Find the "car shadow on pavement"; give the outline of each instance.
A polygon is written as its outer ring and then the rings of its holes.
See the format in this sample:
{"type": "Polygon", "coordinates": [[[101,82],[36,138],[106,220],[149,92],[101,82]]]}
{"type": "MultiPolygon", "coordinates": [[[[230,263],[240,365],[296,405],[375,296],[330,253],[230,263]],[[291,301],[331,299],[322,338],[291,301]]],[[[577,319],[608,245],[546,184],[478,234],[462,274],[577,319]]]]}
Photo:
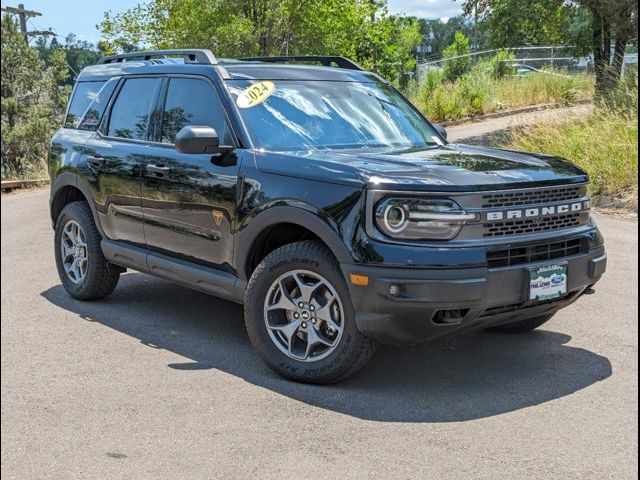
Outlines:
{"type": "Polygon", "coordinates": [[[492,416],[532,406],[571,394],[609,377],[613,369],[607,358],[584,349],[568,346],[571,336],[549,331],[538,331],[520,336],[481,332],[470,332],[411,347],[381,346],[371,362],[355,375],[336,385],[326,386],[303,385],[284,380],[269,370],[252,350],[244,329],[242,306],[138,273],[123,275],[116,291],[107,299],[97,302],[84,302],[72,299],[60,284],[43,292],[42,296],[59,307],[75,313],[84,321],[95,322],[135,338],[148,347],[165,349],[184,357],[186,362],[167,366],[179,370],[215,369],[237,376],[248,382],[311,405],[367,420],[391,422],[446,422],[465,421],[492,416]]]}

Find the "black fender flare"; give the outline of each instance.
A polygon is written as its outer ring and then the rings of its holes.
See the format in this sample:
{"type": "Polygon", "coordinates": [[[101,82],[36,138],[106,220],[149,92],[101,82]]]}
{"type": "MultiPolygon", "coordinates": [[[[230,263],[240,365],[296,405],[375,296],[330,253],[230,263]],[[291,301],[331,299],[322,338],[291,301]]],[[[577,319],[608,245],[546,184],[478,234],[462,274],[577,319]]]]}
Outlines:
{"type": "Polygon", "coordinates": [[[83,181],[79,177],[76,173],[69,171],[64,171],[57,176],[51,185],[50,199],[49,203],[51,220],[54,228],[56,220],[53,214],[53,204],[54,200],[61,189],[68,186],[72,186],[81,192],[84,197],[86,198],[93,215],[95,224],[102,238],[107,238],[101,226],[96,208],[88,185],[83,181]]]}
{"type": "Polygon", "coordinates": [[[313,233],[323,241],[335,256],[339,263],[353,263],[353,259],[349,250],[339,235],[336,228],[329,223],[319,211],[288,205],[271,207],[264,210],[256,216],[243,228],[237,233],[238,237],[235,252],[235,260],[236,270],[241,278],[245,277],[247,259],[255,241],[264,230],[279,223],[292,223],[303,227],[313,233]]]}

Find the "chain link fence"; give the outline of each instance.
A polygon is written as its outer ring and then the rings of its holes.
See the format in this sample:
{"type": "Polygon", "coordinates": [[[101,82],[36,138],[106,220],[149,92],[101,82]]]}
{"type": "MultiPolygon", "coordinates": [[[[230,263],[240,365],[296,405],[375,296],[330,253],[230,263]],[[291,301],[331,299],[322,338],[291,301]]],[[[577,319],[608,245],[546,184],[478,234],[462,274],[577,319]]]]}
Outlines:
{"type": "MultiPolygon", "coordinates": [[[[525,75],[537,70],[552,69],[559,69],[568,74],[575,74],[583,72],[593,73],[593,59],[591,55],[585,56],[580,56],[575,46],[569,46],[560,45],[556,46],[526,46],[511,48],[484,50],[454,57],[431,59],[418,64],[416,72],[418,80],[422,78],[431,70],[438,70],[443,69],[447,62],[468,58],[472,65],[488,60],[503,51],[510,57],[503,61],[507,62],[514,67],[516,75],[525,75]]],[[[638,55],[637,50],[633,53],[626,53],[624,61],[625,66],[638,65],[638,55]]]]}

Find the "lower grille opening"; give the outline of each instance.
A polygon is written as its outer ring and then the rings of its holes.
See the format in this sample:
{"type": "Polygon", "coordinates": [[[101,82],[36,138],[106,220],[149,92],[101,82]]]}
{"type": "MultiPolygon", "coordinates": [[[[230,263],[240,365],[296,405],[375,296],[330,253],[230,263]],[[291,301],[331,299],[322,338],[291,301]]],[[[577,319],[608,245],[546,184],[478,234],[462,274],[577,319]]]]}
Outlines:
{"type": "Polygon", "coordinates": [[[487,253],[487,266],[490,268],[498,268],[563,258],[579,254],[588,252],[588,245],[585,239],[574,239],[570,240],[562,241],[557,242],[516,247],[493,251],[487,253]]]}
{"type": "Polygon", "coordinates": [[[454,324],[461,323],[464,319],[465,315],[469,312],[469,309],[454,309],[450,310],[438,310],[435,314],[433,318],[433,322],[437,324],[454,324]]]}
{"type": "Polygon", "coordinates": [[[535,308],[544,305],[550,305],[558,302],[570,300],[572,299],[581,293],[580,291],[573,291],[561,297],[554,299],[533,303],[517,303],[493,307],[485,309],[483,313],[478,318],[483,318],[490,317],[501,314],[518,311],[525,311],[529,308],[535,308]]]}

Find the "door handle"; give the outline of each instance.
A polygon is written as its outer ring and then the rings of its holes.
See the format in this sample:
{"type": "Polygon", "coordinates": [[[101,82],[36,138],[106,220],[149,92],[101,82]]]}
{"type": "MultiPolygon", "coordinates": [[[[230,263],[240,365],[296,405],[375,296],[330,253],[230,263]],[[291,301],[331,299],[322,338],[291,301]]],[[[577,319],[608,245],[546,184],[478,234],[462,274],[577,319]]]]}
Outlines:
{"type": "Polygon", "coordinates": [[[149,163],[146,167],[147,172],[159,176],[168,176],[171,170],[170,167],[166,167],[154,165],[149,163]]]}
{"type": "Polygon", "coordinates": [[[103,167],[105,163],[105,159],[101,157],[97,156],[90,156],[86,157],[87,164],[88,164],[92,170],[96,171],[103,167]]]}

